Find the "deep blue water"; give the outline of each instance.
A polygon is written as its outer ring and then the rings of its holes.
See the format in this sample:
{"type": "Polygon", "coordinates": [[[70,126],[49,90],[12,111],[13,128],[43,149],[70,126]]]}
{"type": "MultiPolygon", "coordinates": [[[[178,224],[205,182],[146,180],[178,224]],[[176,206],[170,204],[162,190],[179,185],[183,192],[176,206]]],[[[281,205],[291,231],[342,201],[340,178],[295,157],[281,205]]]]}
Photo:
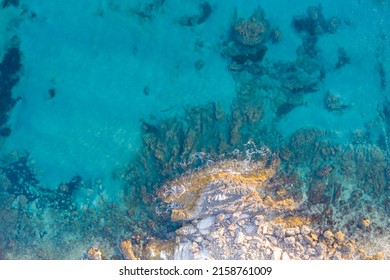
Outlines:
{"type": "MultiPolygon", "coordinates": [[[[138,231],[147,234],[169,235],[175,225],[164,226],[154,212],[154,191],[167,179],[189,170],[176,166],[188,161],[199,151],[216,158],[222,153],[244,148],[245,143],[252,139],[277,151],[287,148],[298,155],[311,147],[294,143],[292,136],[303,129],[316,129],[323,139],[345,151],[354,151],[357,155],[351,157],[352,173],[341,172],[337,179],[344,189],[342,199],[347,201],[356,188],[363,191],[362,196],[378,197],[378,212],[371,219],[383,222],[384,229],[389,225],[383,215],[389,214],[389,159],[390,111],[389,95],[390,63],[389,58],[390,2],[386,0],[310,1],[215,1],[166,0],[130,1],[111,0],[27,1],[3,1],[0,10],[0,150],[2,157],[0,177],[2,206],[1,211],[0,258],[79,258],[88,247],[96,243],[112,251],[112,243],[121,236],[138,231]],[[264,10],[267,34],[260,47],[240,45],[231,28],[241,18],[247,20],[259,6],[264,10]],[[58,240],[71,249],[65,253],[53,253],[58,240]],[[161,148],[163,160],[158,158],[156,146],[161,148]],[[358,170],[367,165],[371,171],[358,170]],[[237,135],[230,133],[236,125],[237,135]],[[185,145],[189,140],[192,144],[191,149],[185,145]]],[[[313,182],[307,171],[330,165],[336,170],[341,163],[332,158],[310,165],[304,157],[295,156],[296,171],[307,184],[301,190],[315,204],[330,204],[330,198],[313,199],[313,182]]],[[[342,220],[343,214],[334,216],[342,220]]]]}

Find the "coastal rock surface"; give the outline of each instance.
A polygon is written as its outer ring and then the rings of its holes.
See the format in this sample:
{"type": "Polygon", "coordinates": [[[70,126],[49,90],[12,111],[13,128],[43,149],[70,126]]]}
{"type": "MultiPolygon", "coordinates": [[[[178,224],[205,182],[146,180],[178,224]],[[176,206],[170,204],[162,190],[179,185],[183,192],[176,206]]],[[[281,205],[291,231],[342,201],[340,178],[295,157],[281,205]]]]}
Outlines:
{"type": "Polygon", "coordinates": [[[315,217],[307,214],[304,204],[294,201],[288,191],[282,189],[276,190],[275,175],[280,161],[274,154],[266,157],[254,160],[233,160],[225,159],[211,166],[200,169],[194,173],[183,176],[169,182],[161,188],[159,194],[164,202],[171,204],[172,208],[171,220],[176,221],[183,221],[183,226],[176,230],[174,239],[170,241],[163,241],[153,240],[153,246],[147,246],[142,254],[156,258],[168,259],[249,259],[285,260],[296,259],[300,260],[337,259],[383,259],[384,255],[380,253],[370,255],[360,246],[358,241],[341,230],[326,228],[316,223],[315,217]]]}

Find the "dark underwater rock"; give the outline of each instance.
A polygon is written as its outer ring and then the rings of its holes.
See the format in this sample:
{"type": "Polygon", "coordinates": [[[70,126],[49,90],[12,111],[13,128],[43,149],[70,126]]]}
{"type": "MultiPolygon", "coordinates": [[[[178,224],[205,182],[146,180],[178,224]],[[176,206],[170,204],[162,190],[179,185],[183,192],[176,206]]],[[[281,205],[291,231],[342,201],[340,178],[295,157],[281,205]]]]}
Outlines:
{"type": "Polygon", "coordinates": [[[328,194],[328,189],[326,184],[319,181],[313,181],[310,185],[308,193],[308,197],[309,201],[313,204],[327,204],[330,202],[330,198],[328,194]]]}
{"type": "Polygon", "coordinates": [[[322,7],[323,6],[319,5],[317,6],[309,6],[306,12],[306,15],[301,15],[293,17],[293,26],[298,33],[302,33],[305,32],[311,36],[315,36],[320,35],[326,33],[335,33],[340,25],[340,20],[336,17],[332,17],[326,20],[323,14],[322,7]]]}
{"type": "Polygon", "coordinates": [[[231,57],[233,61],[239,64],[244,64],[249,60],[253,62],[258,62],[262,60],[266,53],[268,49],[265,45],[262,44],[252,48],[242,47],[239,53],[235,54],[231,57]]]}
{"type": "MultiPolygon", "coordinates": [[[[3,57],[2,61],[0,65],[0,128],[7,122],[8,118],[8,114],[10,110],[14,107],[18,99],[13,98],[12,94],[12,90],[14,86],[18,83],[19,79],[18,74],[22,66],[21,61],[21,52],[17,46],[11,46],[6,52],[3,57]]],[[[2,131],[2,136],[8,136],[10,131],[6,130],[2,131]]]]}
{"type": "Polygon", "coordinates": [[[269,32],[269,23],[265,19],[264,11],[261,9],[256,9],[250,18],[246,20],[241,18],[239,19],[233,24],[231,32],[233,41],[244,46],[253,47],[258,45],[262,43],[267,39],[269,32]]]}
{"type": "Polygon", "coordinates": [[[205,22],[210,16],[212,12],[212,8],[210,4],[207,2],[203,2],[199,4],[200,13],[196,15],[188,16],[184,16],[180,18],[179,18],[178,22],[182,25],[187,26],[194,26],[199,25],[205,22]]]}
{"type": "Polygon", "coordinates": [[[284,103],[278,107],[276,111],[276,115],[279,117],[280,117],[287,114],[297,106],[296,104],[288,103],[284,103]]]}
{"type": "Polygon", "coordinates": [[[336,64],[336,69],[339,69],[346,65],[350,63],[351,59],[348,55],[345,49],[343,48],[339,48],[338,51],[338,60],[336,64]]]}
{"type": "Polygon", "coordinates": [[[6,7],[12,6],[17,7],[19,4],[19,0],[3,0],[1,4],[2,9],[3,8],[8,8],[6,7]]]}
{"type": "Polygon", "coordinates": [[[325,96],[324,101],[325,108],[329,111],[341,111],[349,107],[347,104],[344,104],[339,96],[334,94],[329,91],[328,91],[325,96]]]}

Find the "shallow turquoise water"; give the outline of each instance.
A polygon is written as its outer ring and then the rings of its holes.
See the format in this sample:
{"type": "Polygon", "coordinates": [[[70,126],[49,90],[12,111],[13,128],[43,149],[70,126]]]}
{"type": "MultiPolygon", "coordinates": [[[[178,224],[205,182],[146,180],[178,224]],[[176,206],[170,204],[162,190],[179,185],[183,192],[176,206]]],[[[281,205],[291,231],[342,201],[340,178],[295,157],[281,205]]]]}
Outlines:
{"type": "MultiPolygon", "coordinates": [[[[10,111],[6,126],[13,131],[1,140],[1,154],[6,155],[16,150],[26,150],[29,155],[28,165],[33,171],[42,188],[55,191],[60,184],[71,181],[74,176],[81,176],[85,187],[74,196],[77,209],[98,208],[103,198],[104,203],[115,202],[120,208],[127,193],[124,181],[126,167],[142,152],[142,121],[154,125],[169,118],[183,119],[187,107],[217,102],[228,115],[241,83],[251,77],[249,73],[240,75],[229,69],[229,59],[221,54],[229,42],[231,25],[237,18],[248,18],[259,5],[264,9],[266,19],[283,34],[278,44],[265,43],[268,49],[263,60],[265,66],[279,61],[297,63],[297,49],[301,44],[301,37],[292,26],[292,16],[305,15],[308,6],[317,5],[318,1],[249,1],[238,2],[209,0],[212,12],[205,22],[190,27],[179,24],[181,17],[200,13],[199,1],[184,1],[174,0],[160,1],[80,0],[56,1],[20,0],[18,7],[8,6],[0,10],[2,55],[6,50],[13,35],[17,36],[22,57],[22,67],[18,84],[12,90],[13,96],[21,98],[10,111]]],[[[321,4],[325,18],[336,16],[342,21],[336,32],[319,35],[317,45],[319,53],[316,59],[326,73],[314,92],[302,94],[296,102],[300,104],[280,117],[275,118],[276,104],[280,105],[285,98],[278,90],[259,90],[264,107],[264,117],[257,127],[277,135],[282,141],[287,141],[292,134],[301,128],[314,127],[332,135],[332,141],[348,145],[353,143],[351,134],[366,134],[365,143],[372,144],[383,138],[381,148],[388,164],[389,115],[384,114],[383,106],[389,97],[390,62],[389,55],[390,1],[339,1],[323,0],[321,4]],[[337,112],[325,109],[324,99],[328,91],[338,96],[348,109],[337,112]],[[340,69],[334,70],[340,48],[344,48],[351,61],[340,69]]],[[[276,79],[264,76],[256,78],[258,85],[275,83],[276,79]]],[[[144,207],[140,204],[131,207],[144,207]]]]}
{"type": "MultiPolygon", "coordinates": [[[[125,162],[138,146],[139,119],[149,119],[151,114],[161,118],[182,113],[183,106],[206,103],[211,100],[228,106],[234,96],[234,84],[218,51],[227,32],[236,5],[219,3],[215,13],[207,23],[192,30],[174,23],[176,18],[197,9],[196,1],[169,1],[162,7],[158,7],[153,21],[148,21],[132,16],[129,10],[141,4],[116,1],[68,1],[64,4],[28,1],[26,8],[39,16],[33,19],[21,19],[17,32],[21,40],[21,49],[24,55],[23,79],[13,93],[24,98],[15,109],[10,121],[15,131],[6,144],[5,150],[23,148],[28,150],[49,186],[68,180],[76,173],[86,177],[98,177],[125,162]],[[193,67],[197,59],[205,60],[205,68],[200,72],[193,67]],[[48,100],[48,88],[56,88],[56,98],[48,100]],[[205,42],[203,49],[196,49],[196,40],[205,42]],[[145,87],[151,88],[149,97],[142,94],[145,87]],[[103,17],[97,16],[98,12],[103,12],[103,17]]],[[[380,10],[371,3],[358,5],[356,1],[340,4],[323,2],[324,11],[332,11],[332,15],[344,15],[354,23],[350,29],[345,27],[339,33],[322,38],[320,45],[323,50],[325,63],[335,61],[336,50],[341,45],[356,56],[356,63],[341,73],[329,74],[319,94],[305,97],[308,105],[296,109],[279,123],[280,133],[288,135],[300,127],[311,126],[343,132],[364,128],[364,124],[375,119],[377,105],[383,101],[385,93],[380,91],[375,71],[375,50],[387,44],[378,40],[378,32],[385,32],[388,19],[380,16],[380,10]],[[336,91],[349,103],[353,103],[354,109],[342,115],[334,115],[323,109],[321,96],[327,88],[336,91]],[[356,40],[356,44],[350,44],[350,40],[356,40]],[[367,8],[373,12],[365,14],[367,8]]],[[[282,1],[269,7],[262,5],[270,21],[286,29],[287,37],[291,32],[291,15],[302,14],[310,3],[301,2],[291,7],[282,1]]],[[[252,1],[238,8],[242,17],[248,16],[257,5],[257,1],[252,1]]],[[[293,59],[293,53],[275,50],[270,59],[293,59]]],[[[296,46],[290,44],[289,37],[275,49],[290,48],[290,52],[295,52],[296,46]]],[[[297,38],[292,38],[292,42],[297,44],[297,38]]]]}

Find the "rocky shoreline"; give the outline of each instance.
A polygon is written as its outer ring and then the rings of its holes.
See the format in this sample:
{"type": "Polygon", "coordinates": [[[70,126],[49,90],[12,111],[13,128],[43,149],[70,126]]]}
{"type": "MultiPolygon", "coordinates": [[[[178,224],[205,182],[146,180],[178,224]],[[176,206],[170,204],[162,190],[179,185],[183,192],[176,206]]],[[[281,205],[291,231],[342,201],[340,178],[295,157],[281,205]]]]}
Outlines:
{"type": "MultiPolygon", "coordinates": [[[[387,258],[383,252],[367,252],[357,233],[353,234],[334,228],[324,226],[314,214],[313,210],[307,209],[305,203],[294,201],[288,191],[284,189],[274,190],[277,185],[273,179],[279,166],[279,161],[276,155],[269,155],[258,159],[226,159],[169,182],[160,189],[159,196],[172,207],[171,220],[182,222],[182,226],[176,230],[171,239],[165,240],[149,238],[145,245],[133,238],[134,246],[131,240],[124,240],[119,244],[123,259],[161,259],[170,260],[174,259],[215,260],[325,260],[379,260],[387,258]]],[[[370,220],[364,218],[360,223],[362,228],[360,233],[369,232],[371,225],[370,220]]]]}

